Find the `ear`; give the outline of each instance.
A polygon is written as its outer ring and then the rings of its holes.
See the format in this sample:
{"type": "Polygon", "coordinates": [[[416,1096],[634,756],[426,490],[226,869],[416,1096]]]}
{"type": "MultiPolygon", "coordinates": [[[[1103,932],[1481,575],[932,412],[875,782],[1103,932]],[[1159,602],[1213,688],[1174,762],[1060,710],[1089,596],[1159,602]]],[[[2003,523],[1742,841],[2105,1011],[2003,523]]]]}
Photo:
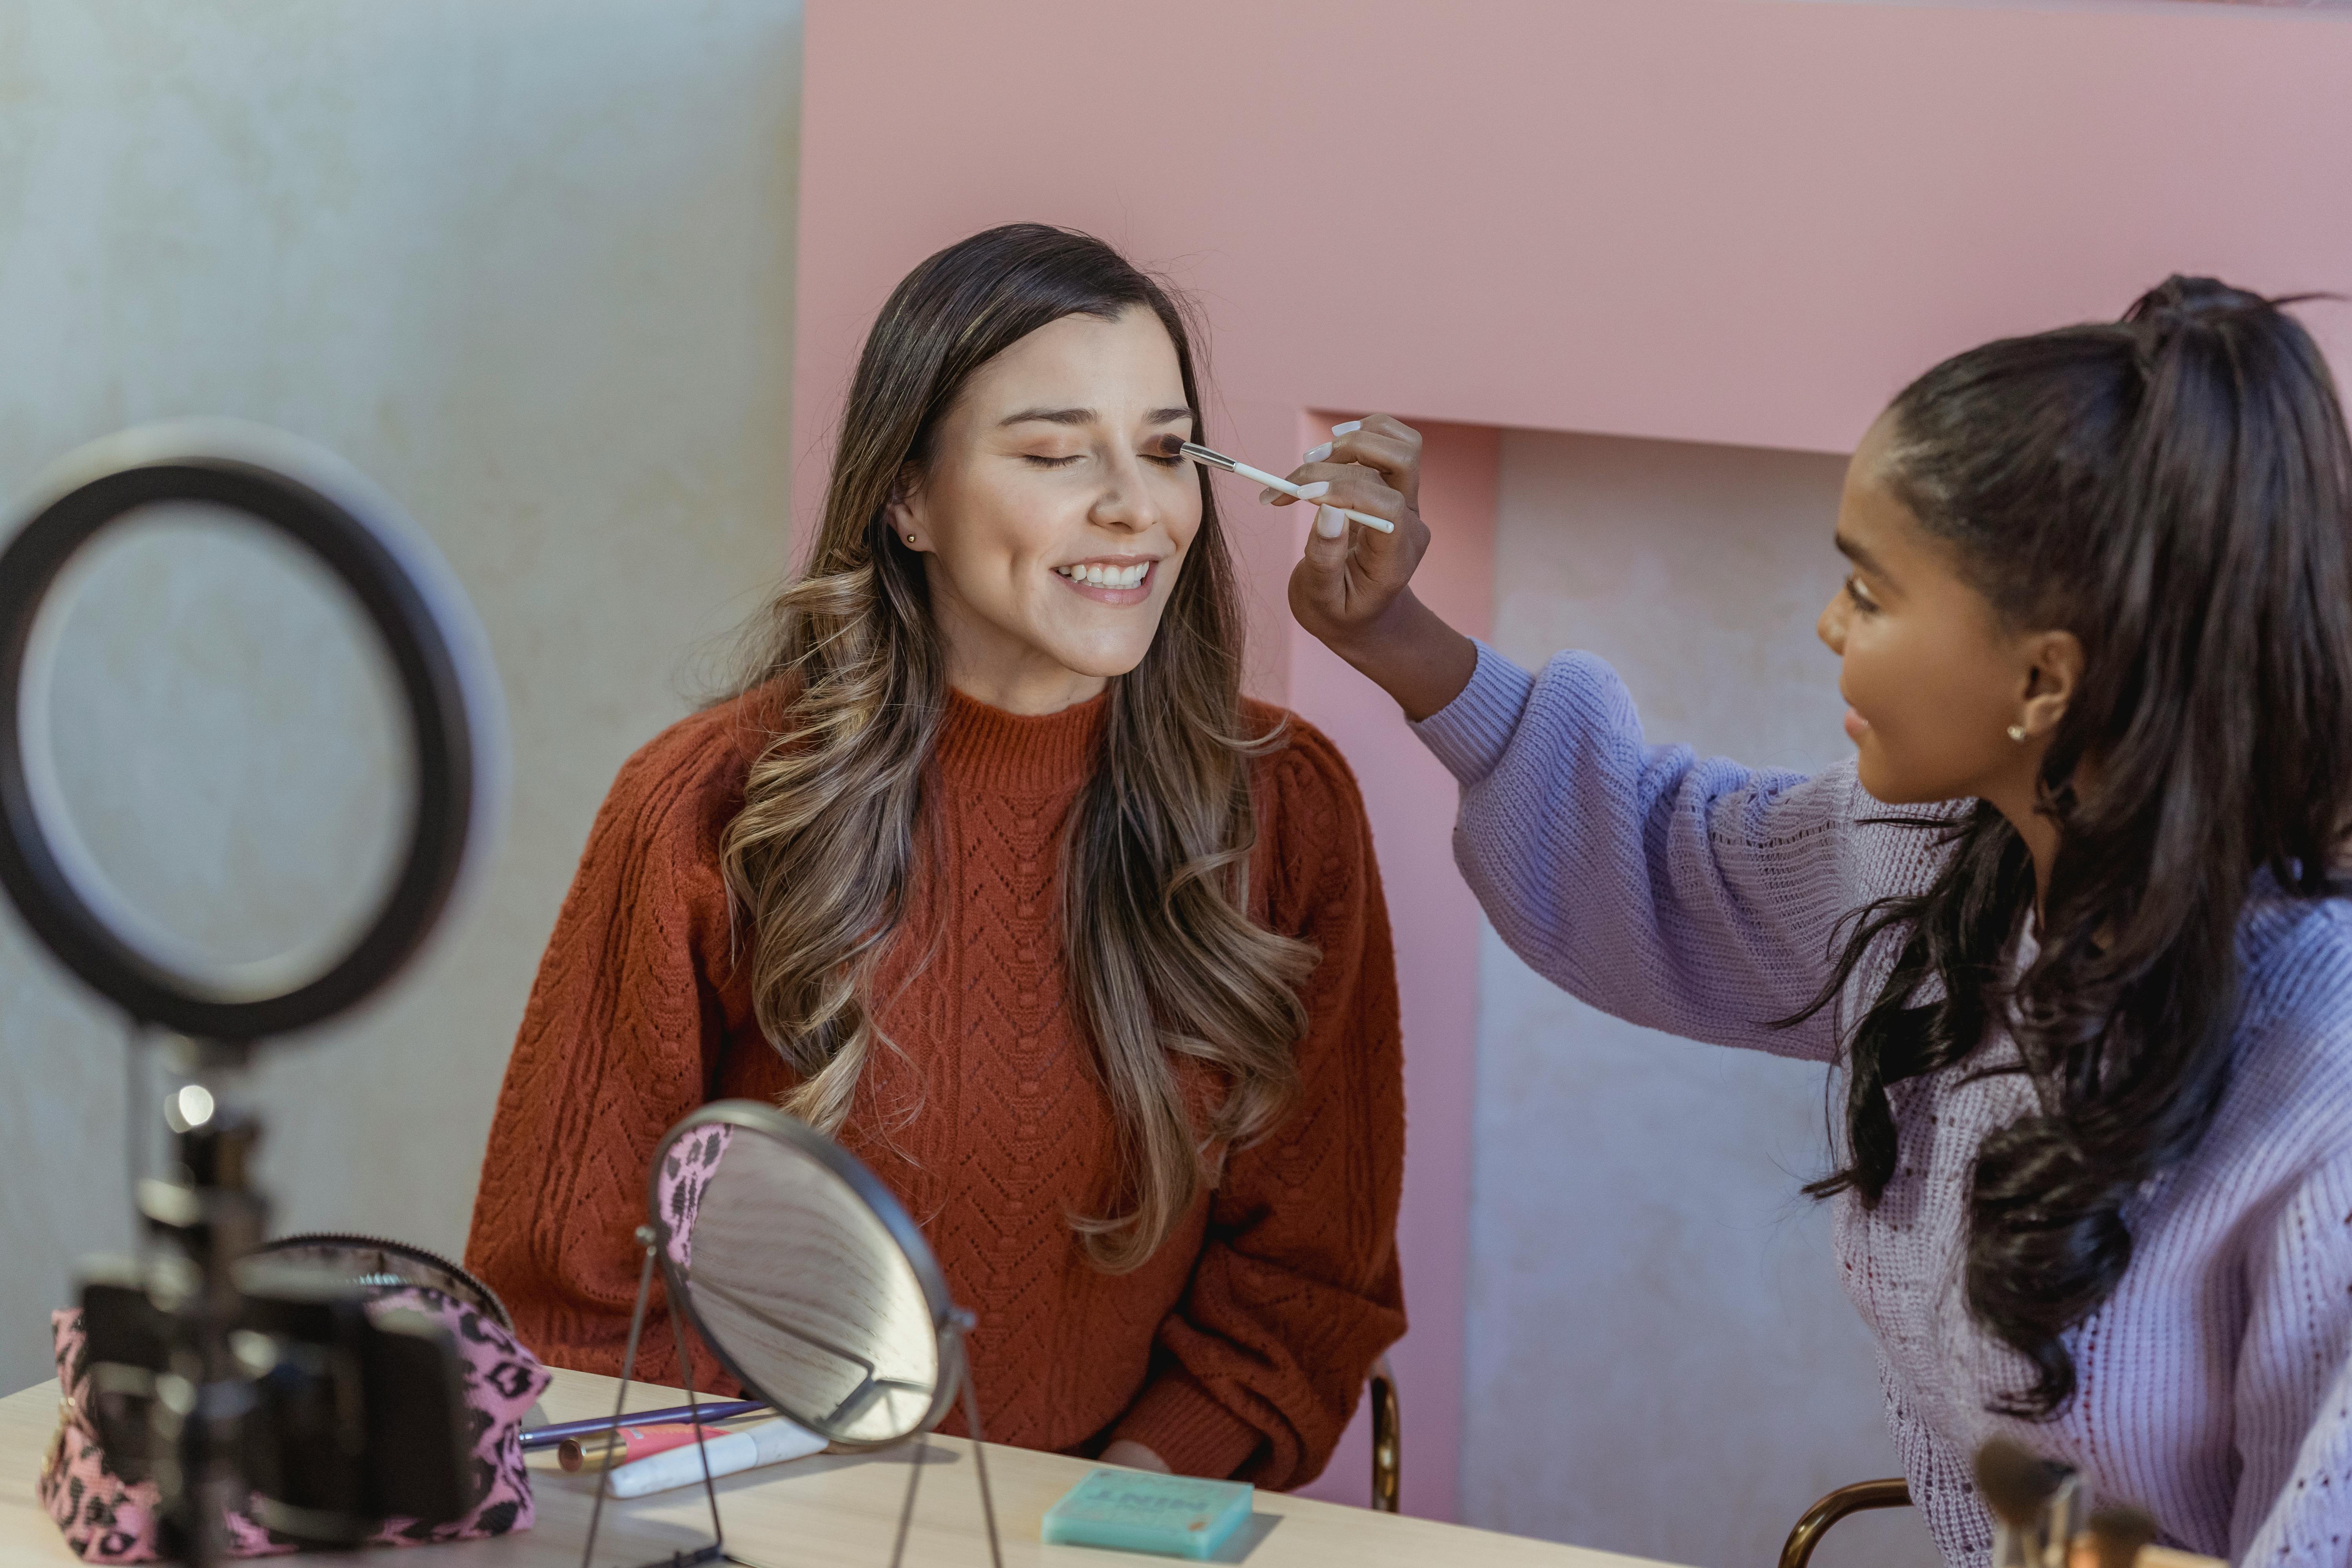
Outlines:
{"type": "Polygon", "coordinates": [[[2084,668],[2084,648],[2073,632],[2058,630],[2031,634],[2022,651],[2028,663],[2021,695],[2022,711],[2019,721],[2029,738],[2044,738],[2055,731],[2080,686],[2084,668]]]}
{"type": "Polygon", "coordinates": [[[893,531],[913,550],[930,549],[931,541],[927,528],[919,470],[911,463],[899,469],[885,508],[885,513],[893,531]]]}

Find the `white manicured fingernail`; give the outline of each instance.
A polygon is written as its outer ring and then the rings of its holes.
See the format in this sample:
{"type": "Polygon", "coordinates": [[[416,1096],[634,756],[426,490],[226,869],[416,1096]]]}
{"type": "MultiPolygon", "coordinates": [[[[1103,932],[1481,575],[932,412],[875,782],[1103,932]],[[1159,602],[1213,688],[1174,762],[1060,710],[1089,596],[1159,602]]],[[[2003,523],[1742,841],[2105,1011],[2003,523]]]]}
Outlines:
{"type": "Polygon", "coordinates": [[[1328,506],[1318,507],[1314,527],[1318,535],[1327,540],[1339,538],[1346,531],[1347,519],[1343,511],[1328,506]]]}
{"type": "Polygon", "coordinates": [[[1305,453],[1302,461],[1309,463],[1319,462],[1328,458],[1332,450],[1332,445],[1327,442],[1311,448],[1305,453]]]}
{"type": "Polygon", "coordinates": [[[1327,481],[1317,481],[1301,487],[1297,492],[1297,499],[1306,501],[1311,501],[1318,500],[1329,490],[1331,485],[1327,481]]]}
{"type": "Polygon", "coordinates": [[[1262,489],[1258,495],[1257,499],[1260,504],[1272,504],[1276,498],[1276,492],[1269,489],[1262,489]]]}
{"type": "Polygon", "coordinates": [[[1331,434],[1336,437],[1353,433],[1361,428],[1361,420],[1356,420],[1331,426],[1331,434]]]}

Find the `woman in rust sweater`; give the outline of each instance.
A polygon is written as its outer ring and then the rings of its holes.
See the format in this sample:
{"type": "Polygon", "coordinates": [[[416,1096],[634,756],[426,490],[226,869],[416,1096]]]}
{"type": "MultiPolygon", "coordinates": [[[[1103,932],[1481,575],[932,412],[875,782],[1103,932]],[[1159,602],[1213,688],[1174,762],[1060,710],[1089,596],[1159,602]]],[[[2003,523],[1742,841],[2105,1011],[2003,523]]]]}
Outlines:
{"type": "MultiPolygon", "coordinates": [[[[992,1438],[1286,1489],[1314,1478],[1328,1458],[1376,1356],[1404,1330],[1394,1236],[1402,1153],[1402,1084],[1392,953],[1370,835],[1353,778],[1328,742],[1297,720],[1239,696],[1242,625],[1230,559],[1205,475],[1177,455],[1202,408],[1184,320],[1161,288],[1095,239],[1026,224],[982,234],[926,260],[886,304],[860,358],[813,554],[762,622],[758,666],[737,695],[661,734],[625,766],[597,820],[532,993],[496,1112],[467,1259],[507,1298],[524,1337],[551,1363],[616,1373],[633,1300],[645,1173],[658,1136],[686,1110],[719,1096],[770,1100],[835,1134],[897,1192],[935,1247],[957,1300],[978,1314],[970,1353],[992,1438]]],[[[642,1374],[675,1381],[666,1335],[647,1335],[642,1374]]]]}

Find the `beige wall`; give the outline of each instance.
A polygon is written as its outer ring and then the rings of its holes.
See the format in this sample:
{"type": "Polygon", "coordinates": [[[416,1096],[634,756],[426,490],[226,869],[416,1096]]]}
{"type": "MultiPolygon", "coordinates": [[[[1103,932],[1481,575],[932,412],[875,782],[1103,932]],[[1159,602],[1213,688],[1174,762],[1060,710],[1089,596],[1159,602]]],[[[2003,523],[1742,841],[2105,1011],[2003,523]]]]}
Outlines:
{"type": "MultiPolygon", "coordinates": [[[[1796,1191],[1824,1166],[1822,1069],[1670,1038],[1608,1018],[1549,985],[1486,931],[1482,967],[1462,1499],[1468,1522],[1721,1568],[1770,1561],[1802,1508],[1831,1487],[1899,1471],[1882,1422],[1870,1339],[1834,1279],[1826,1213],[1796,1191]]],[[[1830,541],[1843,458],[1748,448],[1535,433],[1504,435],[1496,549],[1496,643],[1530,668],[1560,648],[1592,649],[1613,662],[1641,706],[1649,737],[1763,763],[1811,769],[1842,752],[1834,661],[1813,638],[1812,620],[1840,575],[1830,541]]],[[[1842,1525],[1816,1558],[1823,1566],[1934,1563],[1926,1533],[1907,1512],[1842,1525]]]]}
{"type": "MultiPolygon", "coordinates": [[[[594,809],[622,757],[683,710],[695,652],[740,616],[784,559],[801,14],[797,0],[241,0],[173,6],[119,0],[0,2],[0,496],[14,495],[61,451],[126,424],[181,414],[230,414],[278,426],[337,449],[404,503],[448,557],[487,624],[512,716],[516,784],[503,855],[473,906],[384,1006],[266,1065],[258,1091],[274,1109],[268,1170],[284,1227],[371,1228],[450,1250],[460,1247],[494,1093],[531,974],[594,809]]],[[[46,1375],[45,1309],[65,1299],[73,1255],[127,1241],[121,1031],[0,909],[0,1390],[46,1375]]],[[[281,728],[254,732],[255,753],[297,755],[318,737],[293,702],[281,728]]]]}

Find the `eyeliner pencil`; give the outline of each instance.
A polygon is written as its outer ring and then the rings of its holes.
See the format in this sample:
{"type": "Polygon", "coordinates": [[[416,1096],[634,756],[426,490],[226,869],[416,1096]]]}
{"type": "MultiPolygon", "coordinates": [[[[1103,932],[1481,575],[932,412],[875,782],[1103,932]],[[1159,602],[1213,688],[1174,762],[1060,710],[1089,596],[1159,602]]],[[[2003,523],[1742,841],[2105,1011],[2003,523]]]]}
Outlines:
{"type": "MultiPolygon", "coordinates": [[[[555,1447],[568,1438],[592,1438],[612,1431],[615,1424],[610,1416],[554,1424],[520,1432],[520,1446],[525,1452],[555,1447]]],[[[729,1421],[764,1412],[768,1407],[759,1400],[706,1403],[698,1406],[704,1423],[729,1421]]],[[[698,1406],[680,1406],[673,1408],[632,1412],[622,1416],[622,1423],[629,1426],[693,1421],[698,1406]]]]}

